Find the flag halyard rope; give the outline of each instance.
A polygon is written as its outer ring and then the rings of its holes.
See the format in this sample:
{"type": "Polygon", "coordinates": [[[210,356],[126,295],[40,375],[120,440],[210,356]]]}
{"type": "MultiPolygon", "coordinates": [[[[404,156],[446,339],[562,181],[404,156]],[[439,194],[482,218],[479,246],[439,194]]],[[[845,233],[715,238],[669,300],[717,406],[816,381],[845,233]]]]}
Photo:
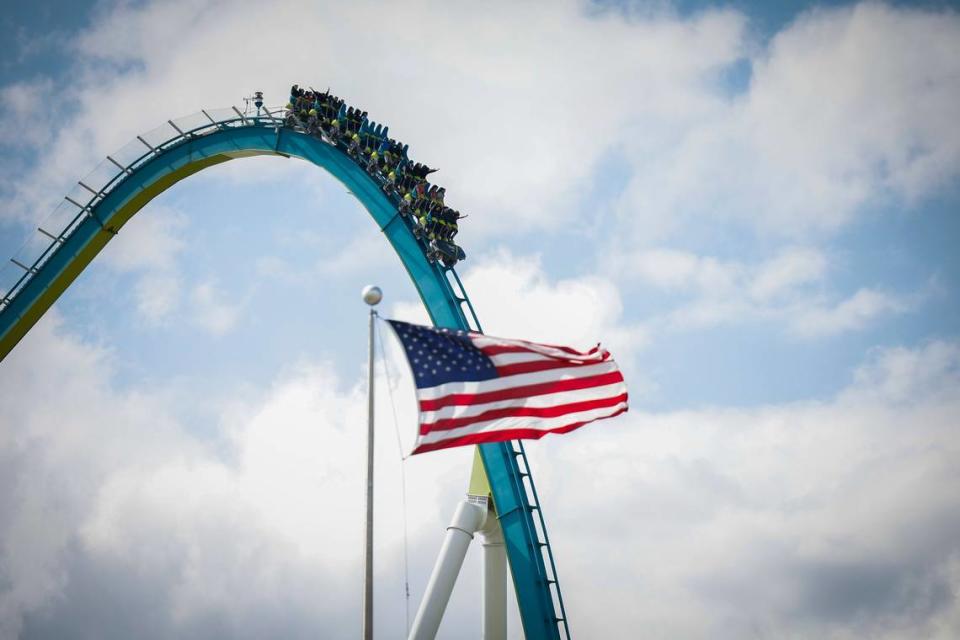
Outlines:
{"type": "Polygon", "coordinates": [[[410,455],[405,455],[399,428],[396,406],[392,390],[393,384],[383,344],[383,336],[380,328],[383,321],[378,315],[376,329],[382,365],[386,378],[388,393],[391,405],[394,427],[400,460],[401,501],[403,529],[404,575],[405,610],[406,635],[409,635],[410,627],[410,598],[409,575],[408,526],[405,469],[405,464],[410,455]]]}

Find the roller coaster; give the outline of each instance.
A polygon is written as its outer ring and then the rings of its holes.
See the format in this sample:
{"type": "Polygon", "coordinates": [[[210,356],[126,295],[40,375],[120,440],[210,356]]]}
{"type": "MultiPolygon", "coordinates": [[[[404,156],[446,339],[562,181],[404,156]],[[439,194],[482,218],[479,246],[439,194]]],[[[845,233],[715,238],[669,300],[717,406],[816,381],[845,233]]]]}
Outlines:
{"type": "MultiPolygon", "coordinates": [[[[477,314],[453,265],[463,255],[437,249],[437,237],[410,208],[391,179],[350,146],[349,141],[323,130],[311,130],[310,123],[292,116],[288,107],[264,107],[261,102],[257,107],[212,109],[169,121],[137,137],[107,158],[76,184],[0,272],[0,361],[6,356],[127,222],[151,200],[180,181],[204,169],[238,158],[265,156],[303,159],[329,172],[360,201],[401,260],[435,326],[482,331],[477,314]]],[[[570,632],[544,518],[522,442],[480,444],[478,450],[497,521],[501,529],[524,634],[530,640],[570,638],[570,632]]],[[[364,129],[386,140],[386,128],[361,122],[364,129]]]]}

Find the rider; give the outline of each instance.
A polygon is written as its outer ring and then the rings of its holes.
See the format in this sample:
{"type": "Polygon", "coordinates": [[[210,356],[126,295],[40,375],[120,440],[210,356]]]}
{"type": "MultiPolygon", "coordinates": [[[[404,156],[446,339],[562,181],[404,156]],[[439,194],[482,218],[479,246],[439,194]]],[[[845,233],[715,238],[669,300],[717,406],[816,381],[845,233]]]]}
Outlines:
{"type": "Polygon", "coordinates": [[[449,207],[444,207],[443,212],[448,228],[447,236],[445,239],[451,242],[458,232],[458,220],[462,217],[460,212],[449,207]]]}
{"type": "Polygon", "coordinates": [[[316,134],[319,129],[320,122],[319,121],[318,111],[315,107],[311,107],[308,112],[307,127],[307,131],[312,134],[316,134]]]}

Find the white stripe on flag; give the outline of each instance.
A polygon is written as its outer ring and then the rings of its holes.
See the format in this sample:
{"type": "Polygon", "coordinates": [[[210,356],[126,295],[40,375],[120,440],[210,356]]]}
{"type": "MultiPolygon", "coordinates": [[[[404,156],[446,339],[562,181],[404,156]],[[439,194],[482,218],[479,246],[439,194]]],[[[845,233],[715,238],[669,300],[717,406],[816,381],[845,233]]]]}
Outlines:
{"type": "Polygon", "coordinates": [[[474,345],[481,349],[498,346],[518,347],[526,350],[561,359],[584,360],[601,360],[606,350],[596,348],[583,352],[574,353],[563,349],[542,344],[524,341],[499,338],[476,334],[471,334],[470,338],[474,345]]]}
{"type": "Polygon", "coordinates": [[[535,396],[529,396],[480,404],[447,406],[437,410],[420,412],[420,424],[436,422],[441,419],[460,418],[476,416],[490,410],[517,407],[541,408],[618,396],[627,392],[626,385],[622,382],[576,390],[563,391],[535,396]]]}
{"type": "Polygon", "coordinates": [[[544,361],[557,361],[557,358],[548,356],[541,354],[529,352],[512,352],[508,353],[498,354],[489,357],[495,366],[502,366],[510,364],[514,364],[523,362],[544,361]]]}
{"type": "Polygon", "coordinates": [[[431,400],[454,394],[477,394],[503,390],[515,387],[535,384],[577,379],[619,371],[615,361],[609,360],[594,364],[573,365],[569,368],[549,370],[531,373],[512,375],[489,380],[470,382],[453,382],[426,388],[417,389],[418,400],[431,400]]]}
{"type": "Polygon", "coordinates": [[[612,415],[627,407],[626,401],[610,407],[604,407],[547,419],[523,417],[507,418],[478,423],[455,429],[434,431],[419,437],[416,445],[430,444],[466,435],[521,428],[545,431],[580,422],[587,422],[612,415]]]}

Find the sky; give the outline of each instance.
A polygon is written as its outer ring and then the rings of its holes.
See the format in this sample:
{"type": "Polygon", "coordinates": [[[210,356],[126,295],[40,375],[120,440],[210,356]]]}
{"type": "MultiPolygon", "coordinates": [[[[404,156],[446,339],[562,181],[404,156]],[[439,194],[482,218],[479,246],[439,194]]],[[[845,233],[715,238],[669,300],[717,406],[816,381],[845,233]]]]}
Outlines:
{"type": "MultiPolygon", "coordinates": [[[[458,237],[468,257],[458,269],[487,333],[585,346],[602,341],[621,365],[631,393],[629,414],[527,445],[549,530],[572,632],[576,638],[957,638],[960,632],[960,237],[960,12],[949,2],[612,2],[378,2],[104,1],[12,3],[0,15],[0,253],[13,257],[74,186],[108,154],[169,119],[237,104],[257,89],[281,105],[291,84],[328,88],[368,112],[437,172],[451,205],[468,214],[458,237]]],[[[411,282],[360,204],[332,177],[303,161],[258,157],[212,167],[166,191],[132,219],[0,366],[0,638],[356,638],[360,621],[365,413],[366,310],[358,292],[369,282],[384,288],[383,315],[419,322],[426,318],[411,282]]],[[[400,460],[412,434],[412,398],[396,361],[378,367],[377,438],[376,620],[378,637],[402,639],[469,473],[469,447],[400,460]]],[[[480,553],[471,549],[440,632],[445,639],[479,635],[480,553]]],[[[0,270],[0,288],[18,273],[9,263],[0,270]]],[[[510,638],[523,637],[512,604],[510,638]]]]}

